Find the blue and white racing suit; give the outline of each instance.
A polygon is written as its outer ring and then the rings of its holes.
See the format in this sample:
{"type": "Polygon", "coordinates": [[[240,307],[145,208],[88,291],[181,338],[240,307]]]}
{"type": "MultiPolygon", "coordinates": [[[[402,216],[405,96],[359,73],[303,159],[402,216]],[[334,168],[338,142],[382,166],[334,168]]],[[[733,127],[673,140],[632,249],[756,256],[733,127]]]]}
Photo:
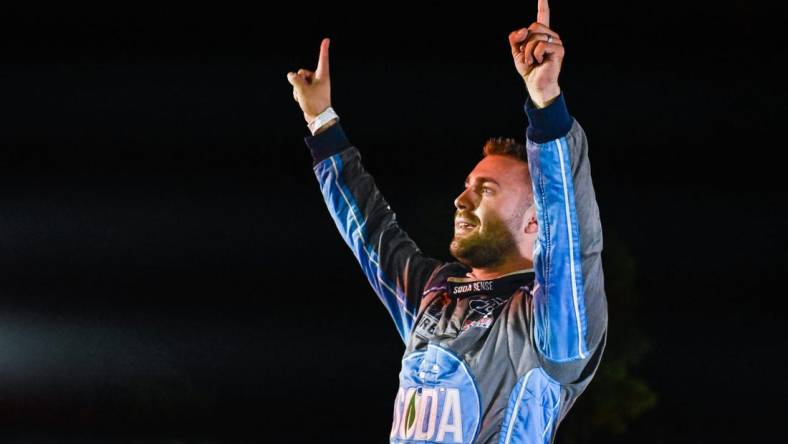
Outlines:
{"type": "Polygon", "coordinates": [[[332,219],[391,317],[405,344],[398,390],[395,396],[390,443],[552,443],[560,422],[595,374],[605,345],[607,326],[607,310],[602,267],[602,230],[590,172],[587,141],[583,130],[567,110],[563,93],[548,106],[539,110],[528,97],[524,107],[530,123],[526,131],[526,144],[539,228],[534,250],[534,269],[521,270],[487,281],[468,277],[469,269],[459,262],[446,262],[425,256],[397,223],[396,217],[361,162],[361,152],[350,143],[338,122],[319,135],[304,138],[314,158],[313,168],[332,219]]]}

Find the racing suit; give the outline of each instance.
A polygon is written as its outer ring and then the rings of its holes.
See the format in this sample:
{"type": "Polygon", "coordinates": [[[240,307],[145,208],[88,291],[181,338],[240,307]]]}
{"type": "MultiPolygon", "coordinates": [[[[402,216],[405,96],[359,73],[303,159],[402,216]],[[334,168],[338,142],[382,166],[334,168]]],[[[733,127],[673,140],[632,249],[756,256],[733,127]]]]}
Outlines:
{"type": "Polygon", "coordinates": [[[607,310],[601,258],[602,230],[591,178],[585,133],[575,119],[568,114],[563,93],[547,107],[538,109],[528,97],[524,107],[530,123],[526,131],[526,146],[539,228],[534,246],[534,267],[487,280],[474,279],[465,265],[426,257],[398,224],[395,215],[379,191],[371,175],[362,167],[360,151],[349,142],[339,121],[321,133],[304,139],[314,159],[313,167],[327,207],[342,236],[352,250],[368,280],[393,319],[405,346],[390,435],[390,443],[552,443],[560,422],[595,374],[605,345],[607,326],[607,310]]]}

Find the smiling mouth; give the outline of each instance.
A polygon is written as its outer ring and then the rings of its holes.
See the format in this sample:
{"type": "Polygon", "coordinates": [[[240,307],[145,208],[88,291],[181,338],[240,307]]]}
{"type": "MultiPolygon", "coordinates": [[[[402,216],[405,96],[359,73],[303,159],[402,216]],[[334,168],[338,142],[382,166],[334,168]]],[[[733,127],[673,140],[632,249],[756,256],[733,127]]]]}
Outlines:
{"type": "Polygon", "coordinates": [[[460,222],[455,225],[456,231],[460,231],[464,232],[471,231],[477,226],[475,225],[464,222],[460,222]]]}

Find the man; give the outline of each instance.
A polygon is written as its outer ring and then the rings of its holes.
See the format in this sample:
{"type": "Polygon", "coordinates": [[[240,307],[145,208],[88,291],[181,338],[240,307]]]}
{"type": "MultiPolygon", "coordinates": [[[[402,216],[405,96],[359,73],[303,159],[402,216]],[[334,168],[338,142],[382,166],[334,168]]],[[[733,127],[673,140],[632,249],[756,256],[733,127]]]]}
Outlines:
{"type": "Polygon", "coordinates": [[[565,51],[559,36],[549,28],[548,0],[539,0],[537,22],[508,35],[515,67],[524,80],[529,96],[524,107],[530,122],[526,132],[526,150],[511,139],[489,139],[484,148],[484,156],[469,175],[462,193],[456,199],[455,234],[449,249],[457,261],[447,263],[425,256],[398,225],[395,216],[362,164],[360,153],[348,140],[330,104],[328,38],[322,41],[317,70],[287,73],[313,136],[304,138],[314,158],[313,166],[331,216],[361,265],[372,286],[392,316],[406,345],[395,403],[390,437],[391,443],[552,443],[558,426],[596,371],[604,348],[608,321],[601,262],[602,232],[591,179],[584,131],[568,113],[557,79],[565,51]]]}

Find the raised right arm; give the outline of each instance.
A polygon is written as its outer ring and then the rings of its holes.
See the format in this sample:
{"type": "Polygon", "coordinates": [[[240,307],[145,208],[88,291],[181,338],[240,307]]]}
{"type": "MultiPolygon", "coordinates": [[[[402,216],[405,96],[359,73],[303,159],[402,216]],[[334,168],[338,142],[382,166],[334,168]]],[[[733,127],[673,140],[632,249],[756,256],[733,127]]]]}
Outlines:
{"type": "MultiPolygon", "coordinates": [[[[396,216],[377,187],[372,177],[363,167],[359,150],[350,143],[342,127],[336,119],[319,128],[315,128],[313,135],[304,139],[313,157],[313,168],[327,207],[342,237],[351,249],[368,280],[390,314],[402,339],[406,344],[410,335],[426,284],[435,271],[441,267],[442,262],[425,256],[396,221],[396,216]]],[[[293,85],[294,98],[299,104],[309,124],[331,105],[328,55],[329,39],[323,39],[317,71],[313,72],[303,69],[288,74],[288,81],[293,85]]]]}
{"type": "Polygon", "coordinates": [[[326,131],[304,139],[314,158],[313,168],[327,207],[342,237],[351,249],[368,280],[390,314],[403,341],[407,343],[421,300],[421,296],[430,277],[443,263],[439,260],[426,257],[397,222],[396,216],[377,187],[372,176],[363,168],[360,151],[349,142],[340,123],[334,123],[326,131]]]}

